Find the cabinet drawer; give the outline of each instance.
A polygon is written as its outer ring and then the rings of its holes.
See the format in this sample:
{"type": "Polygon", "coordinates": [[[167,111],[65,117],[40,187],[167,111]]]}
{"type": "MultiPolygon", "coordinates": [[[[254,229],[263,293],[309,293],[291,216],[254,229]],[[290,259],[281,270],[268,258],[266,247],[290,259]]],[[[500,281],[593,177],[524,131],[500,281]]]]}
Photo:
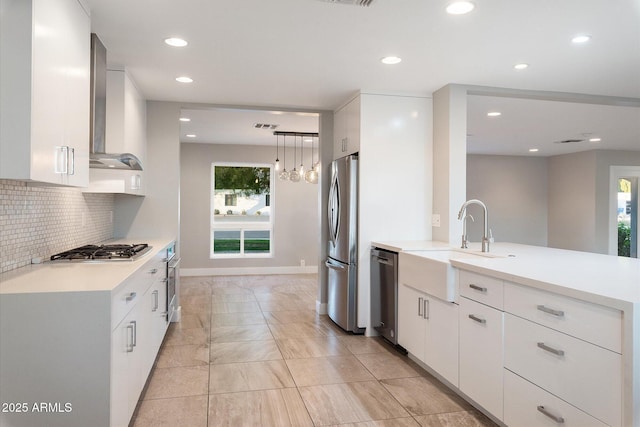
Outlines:
{"type": "Polygon", "coordinates": [[[505,313],[505,367],[547,391],[610,425],[620,425],[621,421],[622,400],[621,391],[622,364],[621,355],[521,318],[505,313]]]}
{"type": "Polygon", "coordinates": [[[459,382],[461,391],[478,403],[499,419],[503,419],[503,312],[463,297],[460,301],[459,310],[460,347],[459,354],[459,382]]]}
{"type": "Polygon", "coordinates": [[[503,281],[498,279],[462,270],[459,270],[459,294],[468,298],[496,308],[502,310],[504,305],[503,290],[503,281]]]}
{"type": "Polygon", "coordinates": [[[603,347],[621,354],[622,328],[622,316],[621,311],[602,306],[512,283],[507,283],[504,290],[505,300],[505,311],[603,347]]]}
{"type": "Polygon", "coordinates": [[[520,377],[505,369],[504,378],[504,423],[510,426],[527,426],[556,427],[560,425],[567,427],[607,427],[605,424],[520,377]]]}
{"type": "Polygon", "coordinates": [[[146,263],[129,277],[123,285],[119,286],[112,297],[111,312],[111,329],[113,330],[133,307],[140,301],[147,290],[148,290],[155,280],[166,274],[163,269],[165,264],[162,261],[162,257],[155,256],[154,258],[146,263]]]}

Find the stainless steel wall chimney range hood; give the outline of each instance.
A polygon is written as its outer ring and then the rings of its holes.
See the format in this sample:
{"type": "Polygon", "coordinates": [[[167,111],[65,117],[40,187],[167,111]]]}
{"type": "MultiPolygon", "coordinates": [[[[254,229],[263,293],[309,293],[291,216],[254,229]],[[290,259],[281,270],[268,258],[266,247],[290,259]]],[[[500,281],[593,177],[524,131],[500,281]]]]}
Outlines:
{"type": "Polygon", "coordinates": [[[106,84],[107,78],[106,49],[97,36],[98,35],[91,33],[91,103],[90,116],[91,120],[90,127],[90,168],[113,169],[142,170],[142,166],[139,160],[135,155],[128,153],[106,153],[105,135],[106,131],[106,84]]]}

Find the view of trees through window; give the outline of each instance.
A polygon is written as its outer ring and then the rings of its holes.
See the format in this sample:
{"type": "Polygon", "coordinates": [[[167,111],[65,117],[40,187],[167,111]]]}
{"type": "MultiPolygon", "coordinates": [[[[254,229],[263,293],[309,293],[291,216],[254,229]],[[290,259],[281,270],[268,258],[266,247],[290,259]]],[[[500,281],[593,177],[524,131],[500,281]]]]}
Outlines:
{"type": "Polygon", "coordinates": [[[618,203],[617,210],[618,248],[618,255],[628,257],[637,257],[636,245],[637,233],[637,207],[638,178],[620,178],[618,181],[618,203]]]}
{"type": "Polygon", "coordinates": [[[214,164],[212,166],[212,174],[211,257],[238,257],[271,255],[272,247],[272,234],[271,195],[272,171],[270,165],[214,164]]]}

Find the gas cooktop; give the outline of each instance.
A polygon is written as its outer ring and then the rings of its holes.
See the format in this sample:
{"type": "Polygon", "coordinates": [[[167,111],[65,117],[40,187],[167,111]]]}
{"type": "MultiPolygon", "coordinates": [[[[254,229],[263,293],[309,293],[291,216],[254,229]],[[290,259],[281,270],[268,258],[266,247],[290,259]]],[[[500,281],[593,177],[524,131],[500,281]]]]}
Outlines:
{"type": "Polygon", "coordinates": [[[53,261],[67,260],[68,261],[132,261],[138,258],[150,250],[152,248],[147,244],[108,244],[104,245],[86,245],[53,255],[49,258],[53,261]]]}

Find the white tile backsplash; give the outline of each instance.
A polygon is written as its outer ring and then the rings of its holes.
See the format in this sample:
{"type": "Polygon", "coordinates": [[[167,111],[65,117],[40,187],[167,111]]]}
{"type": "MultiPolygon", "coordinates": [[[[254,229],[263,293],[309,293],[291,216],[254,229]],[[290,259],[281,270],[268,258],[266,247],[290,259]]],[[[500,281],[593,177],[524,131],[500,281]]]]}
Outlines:
{"type": "Polygon", "coordinates": [[[79,189],[54,187],[35,187],[20,181],[0,180],[0,272],[4,272],[30,264],[33,258],[41,257],[44,261],[54,254],[78,246],[100,242],[112,238],[114,229],[112,218],[114,206],[114,196],[110,194],[100,194],[82,193],[79,189]]]}

